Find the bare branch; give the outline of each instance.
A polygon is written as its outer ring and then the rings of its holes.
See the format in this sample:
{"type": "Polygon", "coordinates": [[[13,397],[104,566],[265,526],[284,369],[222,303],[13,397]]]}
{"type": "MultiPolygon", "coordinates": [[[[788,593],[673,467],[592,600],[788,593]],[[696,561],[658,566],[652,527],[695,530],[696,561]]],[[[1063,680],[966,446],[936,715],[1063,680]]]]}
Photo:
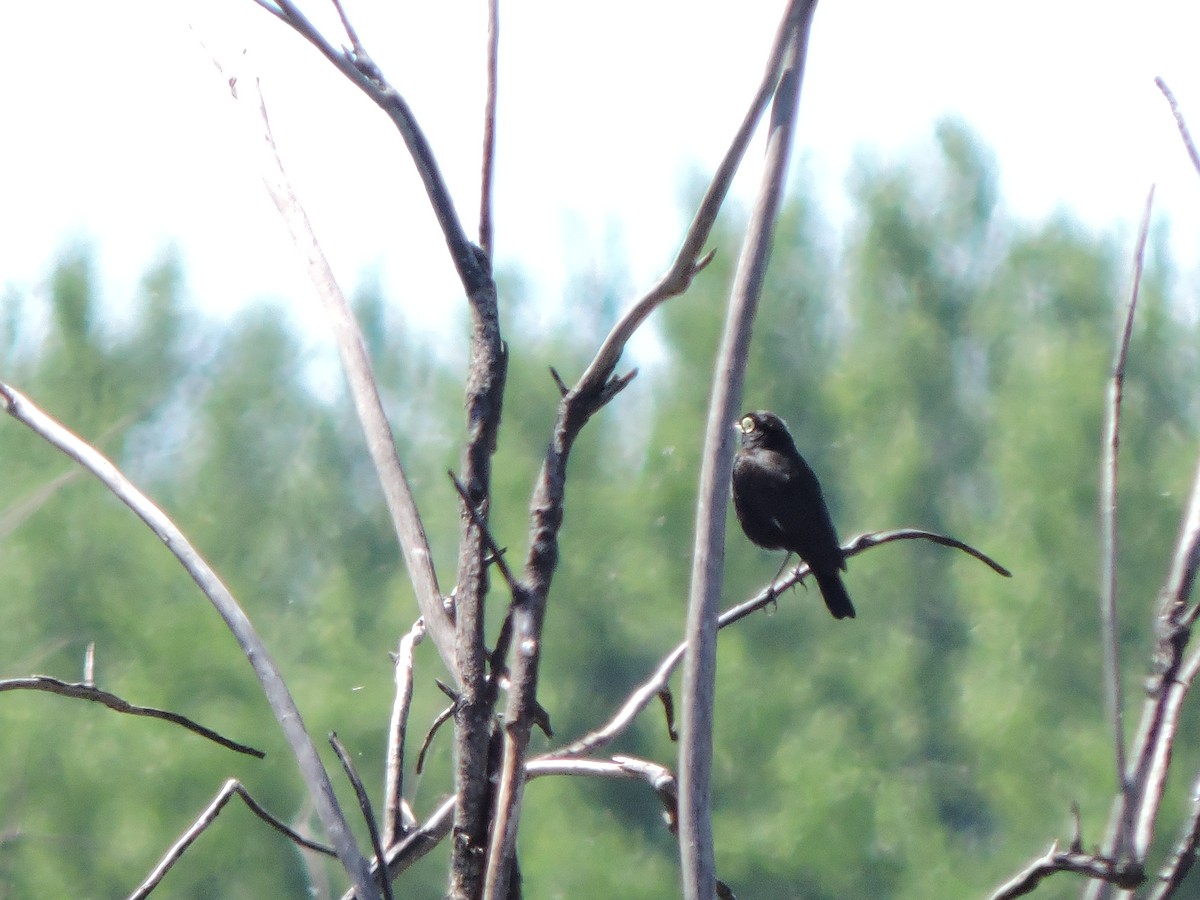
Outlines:
{"type": "Polygon", "coordinates": [[[117,712],[138,716],[159,719],[173,723],[231,750],[261,759],[265,757],[264,752],[229,739],[183,715],[161,709],[135,705],[114,694],[97,688],[89,682],[70,683],[48,676],[35,675],[27,678],[7,679],[0,680],[0,692],[16,690],[36,690],[99,703],[117,712]]]}
{"type": "Polygon", "coordinates": [[[332,857],[337,856],[333,849],[304,838],[265,810],[236,779],[228,779],[209,805],[168,851],[147,878],[130,896],[129,900],[143,900],[153,891],[188,848],[216,819],[221,810],[234,795],[239,796],[254,814],[300,847],[332,857]]]}
{"type": "MultiPolygon", "coordinates": [[[[576,757],[592,753],[610,744],[630,727],[636,716],[667,690],[670,678],[687,649],[687,641],[676,646],[659,664],[649,678],[636,688],[606,724],[564,748],[552,751],[541,758],[559,758],[576,757]]],[[[842,548],[847,557],[854,556],[874,547],[900,540],[925,540],[962,550],[987,565],[1002,576],[1011,577],[1010,571],[979,550],[957,539],[933,532],[917,529],[897,529],[859,535],[850,539],[842,548]]],[[[807,564],[801,564],[785,577],[765,587],[755,596],[724,611],[718,618],[718,629],[722,629],[776,602],[782,593],[801,581],[810,571],[807,564]]]]}
{"type": "Polygon", "coordinates": [[[480,209],[479,224],[479,244],[488,259],[493,259],[493,188],[495,161],[499,36],[499,0],[488,0],[488,45],[486,65],[487,82],[484,118],[480,209]]]}
{"type": "Polygon", "coordinates": [[[504,559],[504,550],[498,545],[487,526],[472,502],[466,488],[452,470],[447,473],[464,504],[475,525],[482,533],[491,555],[492,559],[500,570],[510,590],[514,595],[519,592],[519,587],[513,574],[504,559]]]}
{"type": "Polygon", "coordinates": [[[365,900],[378,896],[369,880],[367,862],[359,851],[334,794],[329,778],[287,686],[253,625],[226,586],[190,543],[176,525],[117,469],[107,458],[45,413],[14,388],[0,382],[0,403],[6,412],[93,474],[146,524],[173,553],[219,613],[245,653],[295,757],[320,818],[346,872],[365,900]]]}
{"type": "Polygon", "coordinates": [[[403,773],[406,733],[413,689],[414,647],[424,639],[425,628],[423,619],[418,619],[407,634],[401,638],[394,660],[395,693],[389,729],[385,783],[384,847],[390,847],[403,835],[409,824],[405,818],[405,808],[403,796],[403,773]]]}
{"type": "Polygon", "coordinates": [[[517,652],[513,662],[505,719],[504,749],[490,846],[485,896],[490,899],[503,897],[516,839],[525,773],[524,757],[537,709],[536,694],[541,636],[546,600],[558,559],[558,533],[562,523],[566,465],[573,443],[588,419],[623,385],[611,377],[630,337],[655,308],[669,298],[685,291],[692,279],[713,258],[711,253],[699,256],[756,125],[779,80],[780,65],[803,4],[793,2],[778,32],[761,86],[712,181],[673,264],[660,281],[617,322],[575,387],[564,393],[530,506],[530,546],[521,583],[527,588],[513,610],[517,652]]]}
{"type": "Polygon", "coordinates": [[[253,90],[234,90],[234,96],[247,111],[247,130],[257,134],[260,151],[260,175],[308,269],[309,277],[328,317],[358,418],[397,535],[422,616],[448,671],[456,678],[453,645],[453,624],[443,604],[423,524],[394,442],[361,330],[322,250],[305,210],[293,189],[275,145],[264,100],[257,79],[245,79],[253,82],[253,90]]]}
{"type": "Polygon", "coordinates": [[[1168,102],[1180,133],[1186,150],[1196,171],[1200,175],[1200,157],[1187,125],[1173,93],[1164,80],[1160,77],[1156,77],[1155,83],[1163,94],[1168,102]]]}
{"type": "Polygon", "coordinates": [[[359,38],[343,7],[341,0],[331,0],[334,6],[354,52],[358,55],[366,54],[359,38]]]}
{"type": "MultiPolygon", "coordinates": [[[[1199,464],[1182,522],[1169,574],[1160,596],[1160,606],[1156,622],[1157,640],[1152,669],[1133,752],[1135,757],[1130,779],[1133,786],[1133,846],[1148,848],[1165,789],[1173,742],[1178,728],[1183,701],[1200,670],[1200,650],[1185,661],[1184,656],[1200,605],[1188,606],[1200,565],[1200,468],[1199,464]]],[[[1106,839],[1107,853],[1114,847],[1122,809],[1119,799],[1114,807],[1106,839]]],[[[1088,891],[1088,898],[1107,896],[1107,892],[1094,888],[1088,891]]]]}
{"type": "Polygon", "coordinates": [[[768,55],[763,77],[740,126],[716,171],[671,265],[655,285],[627,311],[612,329],[576,387],[577,391],[585,394],[599,389],[615,369],[628,341],[655,308],[665,301],[686,291],[697,274],[705,268],[715,255],[715,249],[701,256],[722,205],[758,124],[776,90],[792,33],[806,12],[804,3],[792,1],[785,12],[768,55]]]}
{"type": "Polygon", "coordinates": [[[1132,807],[1132,787],[1128,776],[1125,745],[1124,705],[1119,654],[1117,599],[1117,539],[1116,528],[1120,413],[1127,357],[1140,286],[1154,192],[1152,186],[1147,197],[1136,244],[1130,292],[1124,324],[1115,354],[1113,373],[1109,386],[1104,439],[1102,451],[1100,512],[1102,545],[1100,608],[1105,665],[1104,682],[1113,729],[1115,773],[1123,807],[1119,822],[1115,856],[1122,860],[1131,849],[1136,859],[1144,861],[1147,847],[1129,847],[1132,807]]]}
{"type": "Polygon", "coordinates": [[[473,298],[477,291],[487,288],[491,283],[490,273],[466,235],[430,146],[406,101],[388,82],[356,37],[347,18],[342,14],[343,26],[352,37],[354,45],[350,51],[336,48],[320,33],[291,0],[279,0],[275,8],[262,0],[254,1],[294,29],[385,112],[400,132],[424,187],[467,295],[473,298]]]}
{"type": "Polygon", "coordinates": [[[1032,893],[1044,879],[1057,872],[1073,872],[1101,881],[1129,888],[1136,887],[1145,881],[1144,873],[1139,866],[1120,865],[1110,858],[1072,851],[1060,852],[1056,841],[1044,855],[1031,862],[1027,868],[999,888],[990,896],[990,900],[1009,900],[1032,893]]]}
{"type": "MultiPolygon", "coordinates": [[[[386,859],[388,877],[393,880],[406,869],[436,847],[445,836],[450,833],[456,803],[455,798],[451,797],[443,802],[431,816],[419,827],[408,832],[402,841],[387,850],[386,859]]],[[[344,894],[341,900],[353,900],[360,895],[353,889],[344,894]]],[[[377,882],[380,878],[380,870],[377,863],[372,868],[372,875],[377,882]]]]}
{"type": "Polygon", "coordinates": [[[670,831],[675,834],[678,820],[677,781],[673,773],[667,768],[651,761],[629,756],[613,756],[611,760],[579,759],[545,756],[530,760],[527,765],[527,777],[531,779],[551,775],[596,777],[640,780],[651,786],[662,802],[664,821],[670,831]]]}
{"type": "MultiPolygon", "coordinates": [[[[377,824],[369,797],[347,750],[335,733],[331,732],[329,736],[330,745],[334,750],[355,793],[363,819],[367,827],[376,861],[385,859],[377,824]]],[[[390,878],[383,878],[381,884],[384,900],[393,900],[390,878]]]]}
{"type": "Polygon", "coordinates": [[[910,528],[866,533],[851,538],[842,548],[846,556],[854,556],[869,548],[900,540],[925,540],[941,545],[958,549],[982,562],[1004,577],[1011,577],[1011,572],[1005,567],[973,546],[955,538],[926,530],[910,528]]]}
{"type": "Polygon", "coordinates": [[[1193,868],[1200,843],[1200,777],[1193,784],[1190,800],[1191,810],[1181,831],[1181,835],[1167,860],[1163,865],[1157,877],[1155,886],[1148,895],[1147,900],[1165,900],[1173,895],[1193,868]]]}
{"type": "Polygon", "coordinates": [[[716,871],[710,808],[710,791],[718,606],[722,589],[726,513],[729,497],[728,479],[735,448],[731,426],[740,408],[751,335],[773,242],[774,231],[783,194],[815,1],[791,4],[787,14],[792,30],[773,103],[762,182],[747,229],[735,277],[715,368],[699,481],[691,583],[686,625],[689,648],[684,660],[679,761],[677,768],[680,774],[679,842],[684,896],[690,900],[708,900],[716,894],[716,871]]]}

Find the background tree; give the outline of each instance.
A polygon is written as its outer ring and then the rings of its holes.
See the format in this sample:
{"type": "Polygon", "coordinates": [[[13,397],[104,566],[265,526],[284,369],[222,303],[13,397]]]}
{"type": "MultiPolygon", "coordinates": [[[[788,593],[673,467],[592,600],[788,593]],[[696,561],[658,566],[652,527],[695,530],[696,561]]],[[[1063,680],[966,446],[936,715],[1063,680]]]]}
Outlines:
{"type": "MultiPolygon", "coordinates": [[[[853,558],[847,582],[862,612],[850,630],[826,618],[812,589],[785,593],[774,613],[749,619],[721,635],[714,799],[719,871],[745,896],[978,896],[1068,823],[1076,799],[1089,837],[1102,829],[1112,753],[1103,715],[1095,606],[1096,446],[1124,249],[1065,220],[1025,224],[1005,218],[991,162],[959,125],[945,125],[932,152],[885,164],[864,157],[855,176],[857,210],[842,247],[828,245],[829,226],[802,191],[784,214],[750,368],[748,404],[779,409],[824,480],[843,536],[884,523],[933,525],[974,540],[1015,570],[1009,583],[944,550],[909,543],[853,558]]],[[[180,263],[169,258],[149,273],[128,327],[102,328],[87,249],[70,250],[52,279],[47,316],[27,297],[6,300],[3,372],[121,461],[183,524],[249,606],[300,696],[312,731],[337,730],[366,774],[380,771],[389,690],[391,636],[406,630],[407,586],[344,394],[301,349],[277,311],[263,308],[218,327],[183,309],[180,263]]],[[[4,428],[1,562],[11,615],[0,639],[10,675],[37,670],[73,679],[90,640],[97,643],[97,683],[139,702],[176,709],[268,751],[264,762],[241,758],[165,726],[38,695],[4,694],[5,833],[0,874],[11,896],[126,892],[231,774],[284,819],[311,817],[250,676],[189,583],[126,512],[19,429],[4,428]]],[[[722,251],[687,300],[665,311],[656,352],[618,407],[599,415],[571,461],[573,495],[539,695],[562,738],[535,742],[544,750],[595,726],[679,637],[708,350],[714,346],[736,222],[714,239],[722,251]]],[[[1172,278],[1160,244],[1147,271],[1127,390],[1121,574],[1129,694],[1136,697],[1148,648],[1146,604],[1160,581],[1196,435],[1193,398],[1177,388],[1195,380],[1194,331],[1169,295],[1172,278]]],[[[676,890],[672,845],[652,795],[633,783],[550,778],[531,783],[522,833],[522,869],[530,897],[599,891],[658,898],[676,890]]],[[[435,548],[454,543],[453,489],[440,473],[455,463],[456,356],[415,343],[384,299],[368,290],[355,301],[435,548]]],[[[524,502],[556,395],[545,368],[583,365],[587,342],[569,322],[545,332],[516,330],[491,526],[503,543],[520,540],[524,502]]],[[[227,811],[168,876],[168,895],[292,896],[340,879],[237,811],[227,811]]],[[[778,563],[737,536],[729,542],[728,600],[752,595],[778,563]]],[[[668,762],[674,754],[659,714],[646,713],[613,750],[668,762]]],[[[446,735],[436,737],[413,801],[434,804],[449,784],[446,735]]],[[[428,722],[445,701],[425,677],[434,655],[421,646],[412,722],[428,722]]],[[[444,847],[404,877],[417,897],[444,889],[444,847]]],[[[612,289],[580,282],[580,307],[611,309],[612,289]]],[[[1190,714],[1176,750],[1184,772],[1195,767],[1190,714]]],[[[1066,880],[1043,887],[1045,896],[1073,896],[1078,885],[1066,880]]],[[[1182,812],[1187,787],[1172,783],[1169,813],[1182,812]]],[[[513,321],[529,320],[513,283],[513,321]]]]}

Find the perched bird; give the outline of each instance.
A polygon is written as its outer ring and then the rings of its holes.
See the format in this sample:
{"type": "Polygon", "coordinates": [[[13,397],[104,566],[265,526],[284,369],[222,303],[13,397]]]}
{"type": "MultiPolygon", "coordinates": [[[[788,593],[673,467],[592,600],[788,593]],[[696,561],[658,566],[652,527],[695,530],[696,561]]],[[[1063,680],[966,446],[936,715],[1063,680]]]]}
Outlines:
{"type": "Polygon", "coordinates": [[[817,477],[799,453],[784,421],[772,412],[758,411],[744,414],[739,422],[742,444],[735,457],[732,478],[732,496],[739,521],[746,535],[754,544],[769,550],[788,550],[781,572],[794,552],[809,566],[830,612],[837,619],[855,617],[855,611],[841,578],[840,571],[846,568],[845,558],[817,477]]]}

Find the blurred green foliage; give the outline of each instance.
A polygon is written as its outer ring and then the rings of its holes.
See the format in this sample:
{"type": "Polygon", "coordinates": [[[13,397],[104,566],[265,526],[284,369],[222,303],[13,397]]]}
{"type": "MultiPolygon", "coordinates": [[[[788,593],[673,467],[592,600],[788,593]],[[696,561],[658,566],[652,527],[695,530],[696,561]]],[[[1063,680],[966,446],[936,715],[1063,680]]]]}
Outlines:
{"type": "MultiPolygon", "coordinates": [[[[983,895],[1056,838],[1070,837],[1070,803],[1079,801],[1088,844],[1101,840],[1114,781],[1100,676],[1096,510],[1102,403],[1129,266],[1129,241],[1094,237],[1064,216],[1034,224],[1005,217],[994,164],[961,125],[943,124],[932,147],[898,163],[861,157],[850,176],[854,215],[836,235],[803,188],[782,217],[748,370],[746,406],[779,411],[821,477],[842,534],[912,525],[947,532],[980,547],[1014,570],[1009,581],[950,549],[906,541],[853,558],[847,580],[860,618],[838,624],[804,588],[721,635],[713,790],[719,873],[743,898],[957,898],[983,895]]],[[[228,583],[271,646],[315,736],[337,730],[381,808],[382,758],[392,687],[389,653],[417,613],[339,374],[292,335],[281,310],[264,306],[218,326],[185,306],[182,264],[170,254],[146,275],[127,327],[106,327],[88,248],[69,248],[49,281],[46,306],[8,295],[0,319],[0,375],[112,457],[172,515],[228,583]]],[[[175,728],[46,694],[0,694],[0,897],[120,897],[133,889],[228,777],[238,777],[264,805],[301,828],[316,827],[298,777],[250,671],[207,603],[154,537],[99,485],[14,422],[0,423],[0,568],[6,627],[0,630],[1,674],[79,677],[86,645],[96,642],[97,683],[135,703],[170,708],[268,752],[265,762],[240,757],[175,728]]],[[[734,220],[713,239],[719,255],[691,291],[663,309],[641,377],[587,427],[570,463],[562,558],[547,617],[541,698],[564,742],[601,723],[680,637],[687,585],[696,475],[715,346],[738,239],[734,220]]],[[[1132,347],[1122,439],[1120,581],[1126,685],[1134,720],[1150,645],[1150,622],[1194,464],[1199,364],[1195,321],[1172,295],[1173,275],[1159,238],[1153,240],[1132,347]]],[[[529,785],[520,848],[527,897],[658,897],[676,893],[676,852],[654,796],[640,784],[540,778],[529,785]]],[[[501,285],[512,362],[491,507],[494,532],[516,560],[523,554],[528,499],[558,398],[547,365],[575,378],[620,307],[616,284],[580,277],[547,328],[521,299],[519,282],[501,285]]],[[[459,511],[444,470],[458,465],[465,341],[440,346],[412,338],[389,301],[367,288],[356,301],[403,459],[418,495],[443,583],[451,583],[459,511]]],[[[234,802],[165,879],[160,897],[336,897],[344,886],[336,865],[305,858],[234,802]]],[[[758,590],[779,560],[744,541],[731,518],[725,580],[730,605],[758,590]]],[[[1183,723],[1157,854],[1173,839],[1199,759],[1196,714],[1183,723]]],[[[405,781],[419,816],[451,791],[448,734],[435,738],[426,774],[405,781]]],[[[418,740],[443,703],[436,652],[420,647],[410,734],[418,740]]],[[[673,764],[674,749],[654,708],[611,750],[673,764]]],[[[442,847],[404,876],[403,896],[441,896],[447,856],[442,847]]],[[[1076,896],[1080,882],[1056,875],[1039,896],[1076,896]]],[[[507,600],[496,578],[493,629],[507,600]]]]}

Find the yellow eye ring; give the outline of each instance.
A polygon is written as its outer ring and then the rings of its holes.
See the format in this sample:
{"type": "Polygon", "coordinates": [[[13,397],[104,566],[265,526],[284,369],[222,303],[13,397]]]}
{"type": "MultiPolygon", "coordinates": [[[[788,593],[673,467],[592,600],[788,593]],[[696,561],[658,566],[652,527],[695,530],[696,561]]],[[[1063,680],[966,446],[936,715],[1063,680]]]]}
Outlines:
{"type": "Polygon", "coordinates": [[[739,422],[742,433],[748,434],[754,431],[756,426],[752,416],[746,415],[739,422]]]}

